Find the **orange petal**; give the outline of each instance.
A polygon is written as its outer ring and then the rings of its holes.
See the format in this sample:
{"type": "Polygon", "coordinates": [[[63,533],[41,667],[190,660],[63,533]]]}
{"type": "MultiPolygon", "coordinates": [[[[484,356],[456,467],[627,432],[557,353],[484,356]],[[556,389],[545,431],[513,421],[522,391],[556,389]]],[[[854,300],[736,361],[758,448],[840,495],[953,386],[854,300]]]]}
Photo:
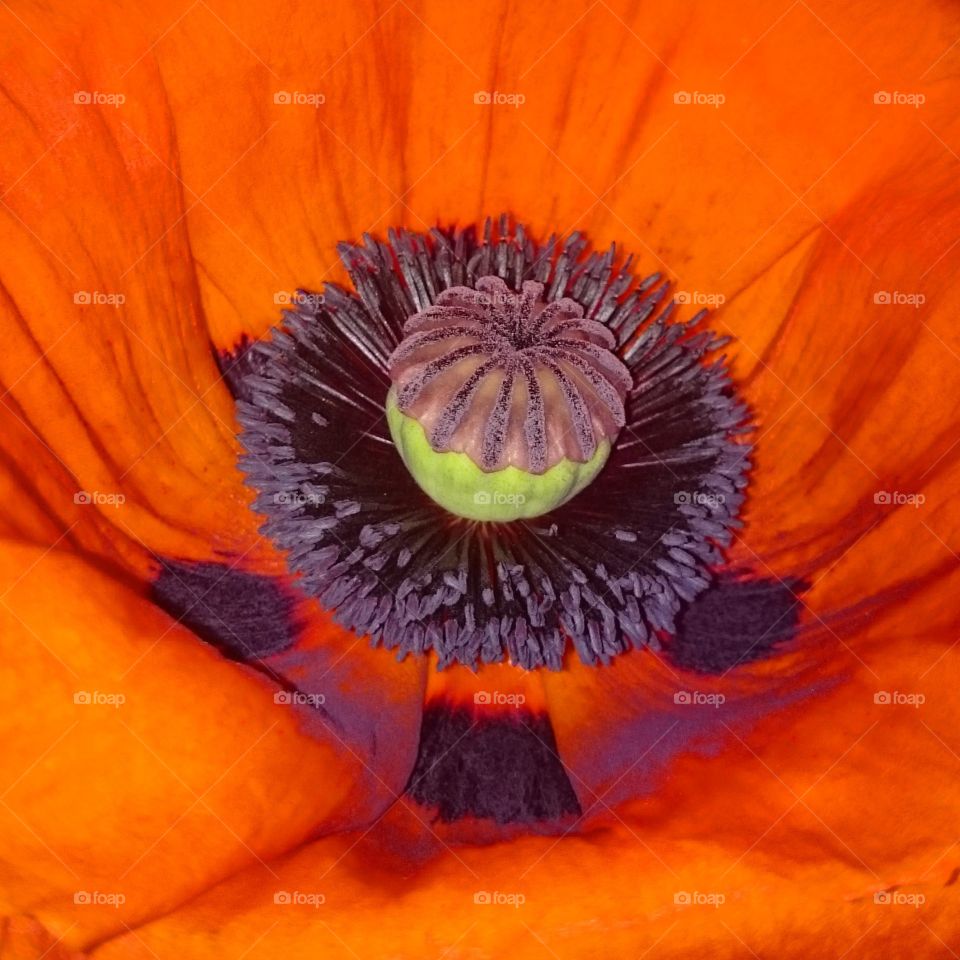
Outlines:
{"type": "Polygon", "coordinates": [[[956,398],[960,396],[960,340],[954,323],[960,302],[954,279],[960,260],[954,236],[960,201],[955,182],[955,159],[932,138],[922,151],[922,179],[912,169],[858,195],[819,233],[785,314],[781,331],[752,374],[747,395],[757,411],[756,463],[746,518],[747,526],[733,558],[765,572],[810,574],[815,585],[808,602],[823,616],[953,567],[960,513],[952,482],[958,460],[956,398]]]}
{"type": "Polygon", "coordinates": [[[64,946],[61,938],[56,938],[32,917],[8,917],[0,920],[0,950],[4,960],[37,960],[42,957],[48,960],[80,960],[81,955],[64,946]]]}
{"type": "Polygon", "coordinates": [[[0,307],[5,333],[0,368],[2,407],[14,429],[3,432],[6,452],[28,477],[50,462],[58,480],[38,483],[60,524],[87,526],[89,514],[98,510],[110,520],[115,551],[142,565],[144,548],[206,559],[219,551],[257,552],[256,519],[244,508],[250,499],[237,474],[232,401],[221,381],[206,338],[183,207],[172,121],[155,66],[120,74],[144,52],[142,37],[105,22],[76,43],[76,26],[56,17],[42,27],[43,42],[25,19],[14,15],[0,52],[6,64],[0,126],[7,147],[0,164],[5,193],[0,212],[0,236],[6,251],[0,307]],[[120,105],[84,101],[100,95],[125,97],[120,105]],[[92,504],[73,502],[79,492],[89,493],[92,504]]]}
{"type": "Polygon", "coordinates": [[[560,750],[585,805],[601,811],[634,793],[659,791],[675,757],[686,752],[720,751],[769,713],[777,723],[836,684],[879,683],[873,646],[864,649],[860,633],[867,618],[904,613],[904,631],[930,637],[933,644],[953,642],[957,605],[947,602],[960,551],[960,502],[955,494],[960,343],[954,321],[960,302],[953,279],[960,261],[954,226],[960,211],[953,156],[929,129],[912,165],[856,193],[778,269],[777,283],[761,282],[751,294],[725,307],[716,319],[748,337],[735,345],[757,420],[756,453],[745,525],[729,560],[763,577],[805,576],[811,583],[800,641],[775,661],[714,679],[685,674],[647,653],[633,654],[596,673],[573,663],[563,677],[547,677],[546,686],[560,750]],[[723,710],[692,712],[672,703],[675,694],[692,691],[726,697],[723,710]],[[779,288],[782,301],[770,331],[751,343],[753,320],[779,288]]]}
{"type": "MultiPolygon", "coordinates": [[[[874,104],[874,94],[892,88],[925,94],[924,123],[936,127],[952,118],[951,99],[936,92],[950,72],[950,57],[941,58],[957,28],[957,13],[943,4],[924,4],[922,16],[868,3],[782,9],[762,1],[739,6],[735,19],[719,1],[689,12],[617,2],[589,10],[562,2],[553,17],[529,16],[495,0],[456,14],[440,0],[415,5],[354,4],[322,18],[290,17],[296,29],[277,30],[274,11],[198,8],[187,13],[136,69],[144,73],[155,56],[163,70],[179,136],[183,174],[194,202],[187,216],[206,315],[216,343],[230,347],[244,332],[257,337],[278,318],[277,301],[296,287],[343,279],[334,244],[399,225],[421,230],[441,222],[469,223],[507,209],[538,231],[586,229],[601,247],[616,239],[640,255],[641,263],[680,278],[682,291],[736,298],[800,241],[931,135],[918,129],[917,110],[874,104]],[[525,98],[519,106],[476,103],[476,94],[493,91],[525,98]],[[720,107],[675,102],[683,93],[725,97],[720,107]]],[[[773,330],[769,311],[757,311],[738,332],[762,346],[773,330]]],[[[167,10],[146,13],[153,36],[170,26],[167,10]]]]}
{"type": "Polygon", "coordinates": [[[561,755],[592,812],[614,824],[628,823],[645,842],[655,836],[727,849],[732,859],[775,873],[814,866],[824,875],[846,871],[844,896],[906,884],[947,884],[958,865],[954,847],[955,769],[960,757],[956,733],[960,712],[953,692],[960,669],[960,651],[943,625],[942,598],[956,591],[960,578],[956,571],[948,580],[929,586],[910,601],[841,631],[820,630],[791,654],[717,678],[669,672],[665,665],[622,658],[596,679],[581,667],[547,679],[547,691],[561,755]]]}
{"type": "MultiPolygon", "coordinates": [[[[322,840],[266,869],[257,865],[175,913],[100,947],[97,958],[201,956],[214,945],[219,953],[247,949],[250,956],[418,957],[426,952],[459,951],[465,955],[589,957],[652,952],[662,957],[767,955],[873,957],[880,951],[936,956],[960,935],[954,880],[960,861],[954,839],[960,710],[952,693],[960,664],[960,650],[912,624],[910,610],[904,608],[862,630],[855,645],[864,663],[850,666],[843,681],[744,728],[731,716],[725,748],[704,751],[692,739],[655,792],[607,816],[607,825],[558,837],[526,837],[484,847],[450,845],[407,800],[396,805],[372,831],[322,840]]],[[[566,716],[568,741],[581,722],[581,744],[599,718],[574,713],[566,716]]],[[[675,708],[726,716],[727,702],[718,706],[675,708]]],[[[636,763],[645,764],[643,741],[633,728],[636,763]]],[[[796,680],[786,671],[764,681],[789,687],[796,680]]],[[[616,722],[616,704],[610,704],[605,719],[616,722]]],[[[636,697],[620,711],[636,713],[636,697]]]]}
{"type": "Polygon", "coordinates": [[[302,731],[296,713],[274,701],[274,690],[259,677],[236,669],[121,584],[75,557],[7,543],[0,552],[0,634],[3,638],[3,750],[0,819],[4,900],[8,909],[35,914],[49,929],[73,945],[85,944],[171,909],[218,880],[251,863],[268,859],[315,833],[329,818],[340,816],[362,764],[330,737],[302,731]]]}
{"type": "MultiPolygon", "coordinates": [[[[221,885],[182,910],[99,947],[97,959],[199,957],[245,951],[250,958],[327,956],[415,958],[430,955],[584,958],[651,955],[678,960],[703,953],[724,958],[773,955],[792,959],[822,954],[861,958],[900,951],[935,956],[960,933],[953,889],[938,878],[913,879],[889,895],[849,857],[836,857],[828,831],[810,815],[798,824],[810,839],[826,841],[830,856],[768,861],[742,856],[753,834],[673,837],[669,821],[649,821],[636,828],[624,823],[583,836],[523,839],[487,847],[449,848],[424,832],[408,809],[399,807],[371,833],[325,839],[274,865],[275,876],[259,867],[221,885]]],[[[735,833],[740,810],[728,812],[729,825],[735,833]]]]}

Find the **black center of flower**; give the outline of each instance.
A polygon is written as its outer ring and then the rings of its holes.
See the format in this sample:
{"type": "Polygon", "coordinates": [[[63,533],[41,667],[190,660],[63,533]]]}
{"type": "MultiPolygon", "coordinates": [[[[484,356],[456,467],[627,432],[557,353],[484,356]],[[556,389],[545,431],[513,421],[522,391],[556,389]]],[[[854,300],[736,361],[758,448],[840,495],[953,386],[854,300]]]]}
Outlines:
{"type": "Polygon", "coordinates": [[[569,645],[588,663],[604,662],[635,645],[657,645],[674,631],[677,616],[710,582],[709,567],[720,561],[742,499],[750,450],[741,438],[748,426],[746,410],[735,397],[714,335],[698,329],[704,314],[676,323],[658,274],[639,281],[615,251],[589,255],[583,237],[552,238],[542,247],[504,219],[478,237],[474,230],[391,233],[389,241],[340,246],[355,290],[329,285],[321,295],[302,293],[269,342],[254,345],[238,391],[245,471],[266,521],[263,531],[288,553],[290,568],[343,625],[403,654],[436,652],[441,665],[508,659],[517,666],[559,668],[569,645]],[[421,419],[432,446],[441,451],[465,451],[485,469],[514,463],[533,473],[559,455],[582,460],[601,439],[615,441],[605,466],[586,490],[542,516],[505,523],[477,522],[446,511],[419,487],[393,444],[383,408],[394,385],[401,405],[421,419]],[[475,383],[458,367],[461,361],[482,372],[475,383]]]}

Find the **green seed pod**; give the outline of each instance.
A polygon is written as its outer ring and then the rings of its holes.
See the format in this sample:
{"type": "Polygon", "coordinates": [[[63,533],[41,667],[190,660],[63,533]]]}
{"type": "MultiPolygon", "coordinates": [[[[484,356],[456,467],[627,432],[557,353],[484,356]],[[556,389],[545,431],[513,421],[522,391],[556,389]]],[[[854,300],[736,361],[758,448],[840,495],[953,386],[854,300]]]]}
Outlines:
{"type": "Polygon", "coordinates": [[[518,294],[497,277],[482,277],[475,288],[453,287],[440,294],[434,305],[407,320],[404,339],[389,359],[393,386],[387,400],[387,414],[392,437],[413,477],[427,494],[452,513],[469,519],[503,522],[542,515],[558,507],[584,489],[601,471],[624,420],[624,400],[633,383],[629,371],[613,352],[615,341],[608,327],[583,317],[583,308],[570,298],[543,303],[543,284],[527,281],[518,294]]]}
{"type": "Polygon", "coordinates": [[[406,466],[420,487],[436,502],[455,515],[474,520],[502,522],[534,517],[547,513],[569,500],[591,483],[605,464],[611,449],[610,441],[601,440],[593,457],[585,463],[578,463],[564,458],[539,475],[511,466],[489,472],[482,471],[465,452],[434,452],[420,423],[400,412],[397,406],[395,392],[391,389],[387,403],[387,415],[391,436],[406,466]]]}

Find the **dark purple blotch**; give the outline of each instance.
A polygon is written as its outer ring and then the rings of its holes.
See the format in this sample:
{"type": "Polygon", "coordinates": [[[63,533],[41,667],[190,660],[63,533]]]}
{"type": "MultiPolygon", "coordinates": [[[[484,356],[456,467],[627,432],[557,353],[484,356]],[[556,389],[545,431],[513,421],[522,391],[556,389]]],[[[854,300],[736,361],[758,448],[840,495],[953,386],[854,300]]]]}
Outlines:
{"type": "Polygon", "coordinates": [[[743,579],[728,576],[719,578],[690,602],[678,617],[676,635],[664,644],[667,655],[676,666],[707,674],[720,674],[746,663],[771,656],[779,646],[795,637],[802,606],[799,595],[808,586],[801,580],[743,579]]]}
{"type": "Polygon", "coordinates": [[[234,569],[223,563],[209,562],[196,563],[158,557],[160,567],[151,586],[151,599],[171,616],[230,659],[244,662],[255,661],[289,648],[296,640],[298,629],[294,614],[294,599],[275,578],[234,569]]]}
{"type": "Polygon", "coordinates": [[[450,822],[469,817],[488,819],[501,824],[534,823],[581,815],[581,808],[566,771],[559,758],[553,728],[547,715],[520,708],[488,717],[478,716],[469,709],[440,701],[425,707],[417,760],[406,791],[419,804],[437,809],[440,820],[450,822]]]}

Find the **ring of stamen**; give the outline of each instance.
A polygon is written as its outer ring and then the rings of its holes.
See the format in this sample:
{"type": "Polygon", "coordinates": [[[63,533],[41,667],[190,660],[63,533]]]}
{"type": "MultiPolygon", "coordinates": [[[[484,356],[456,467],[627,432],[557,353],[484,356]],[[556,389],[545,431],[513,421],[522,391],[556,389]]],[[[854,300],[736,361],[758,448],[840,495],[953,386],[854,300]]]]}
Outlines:
{"type": "MultiPolygon", "coordinates": [[[[636,646],[658,646],[684,605],[705,589],[735,526],[748,467],[747,410],[735,396],[719,349],[723,341],[697,328],[704,314],[676,323],[658,274],[639,282],[615,251],[590,255],[580,235],[535,245],[522,227],[503,220],[483,231],[392,232],[388,240],[340,247],[356,292],[330,285],[322,295],[305,295],[285,316],[283,330],[257,346],[237,404],[245,453],[241,462],[265,520],[264,531],[283,550],[302,583],[345,626],[401,654],[435,652],[441,665],[508,659],[517,666],[559,668],[569,645],[586,663],[600,663],[636,646]],[[533,386],[521,429],[505,429],[496,401],[466,438],[457,431],[463,420],[440,404],[430,437],[449,454],[460,443],[482,462],[500,464],[506,456],[527,456],[526,469],[549,468],[551,416],[577,404],[563,382],[572,379],[582,398],[588,380],[580,361],[617,391],[619,364],[629,372],[631,384],[623,393],[623,422],[605,466],[588,488],[539,518],[480,523],[453,515],[424,493],[408,471],[390,435],[383,411],[393,380],[390,361],[406,337],[462,322],[470,328],[477,304],[469,300],[501,286],[486,278],[497,278],[528,313],[512,318],[504,303],[496,334],[511,345],[513,385],[556,383],[564,399],[559,408],[533,386]],[[517,346],[552,324],[557,331],[548,356],[517,346]],[[437,325],[427,318],[405,329],[410,317],[435,318],[437,309],[463,311],[437,325]],[[450,288],[469,288],[454,304],[450,288]],[[541,298],[546,305],[536,317],[533,304],[541,298]]],[[[615,416],[615,405],[597,393],[578,422],[595,429],[597,410],[615,416]]],[[[586,428],[563,441],[590,449],[586,428]]],[[[411,391],[411,410],[421,394],[411,391]]]]}

